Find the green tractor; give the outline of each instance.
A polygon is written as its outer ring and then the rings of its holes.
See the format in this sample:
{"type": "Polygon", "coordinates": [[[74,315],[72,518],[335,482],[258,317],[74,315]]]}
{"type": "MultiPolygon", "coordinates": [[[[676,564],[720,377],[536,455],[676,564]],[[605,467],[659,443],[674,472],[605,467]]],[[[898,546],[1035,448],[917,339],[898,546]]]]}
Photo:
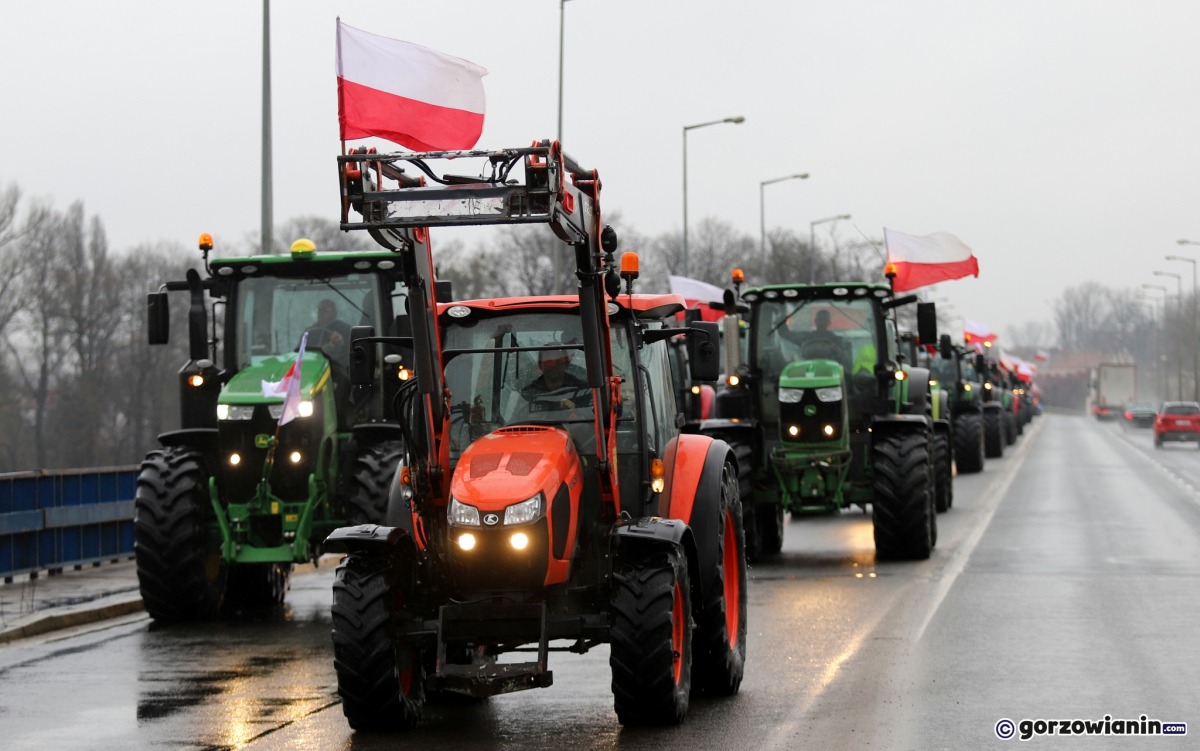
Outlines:
{"type": "Polygon", "coordinates": [[[935,367],[938,353],[932,345],[923,344],[915,332],[901,332],[900,337],[901,353],[905,362],[930,370],[931,408],[934,434],[933,443],[933,463],[940,470],[935,471],[934,488],[935,509],[939,514],[947,511],[953,504],[953,417],[951,403],[951,385],[939,377],[935,367]]]}
{"type": "MultiPolygon", "coordinates": [[[[752,458],[741,471],[748,554],[759,559],[779,552],[782,546],[784,513],[836,512],[853,504],[872,507],[876,548],[879,559],[924,559],[937,541],[933,491],[937,482],[948,479],[948,465],[935,466],[933,405],[928,370],[902,361],[894,309],[916,301],[916,296],[895,297],[889,285],[865,283],[814,284],[774,285],[749,289],[741,298],[749,307],[748,356],[718,393],[715,418],[702,423],[702,431],[728,441],[738,455],[752,458]]],[[[920,303],[917,312],[919,333],[928,340],[936,340],[936,313],[932,303],[920,303]]]]}
{"type": "MultiPolygon", "coordinates": [[[[185,280],[168,282],[148,298],[149,344],[167,344],[169,336],[168,292],[188,292],[189,358],[180,370],[181,428],[158,436],[161,447],[149,452],[141,467],[135,498],[135,557],[140,590],[148,613],[159,621],[192,621],[212,617],[224,609],[260,607],[283,602],[293,564],[318,559],[327,535],[338,527],[384,520],[390,479],[404,447],[404,434],[392,408],[400,379],[381,379],[391,386],[352,390],[348,371],[350,325],[369,324],[394,335],[406,333],[405,292],[393,252],[319,253],[308,240],[296,241],[290,254],[208,260],[212,239],[203,234],[200,245],[207,274],[189,269],[185,280]]],[[[393,348],[384,364],[405,376],[405,352],[393,348]]]]}
{"type": "Polygon", "coordinates": [[[964,474],[980,472],[984,468],[985,452],[983,409],[983,384],[980,374],[983,367],[983,358],[962,346],[953,344],[947,334],[940,338],[938,355],[929,361],[934,380],[950,394],[949,404],[952,418],[953,458],[957,472],[964,474]]]}

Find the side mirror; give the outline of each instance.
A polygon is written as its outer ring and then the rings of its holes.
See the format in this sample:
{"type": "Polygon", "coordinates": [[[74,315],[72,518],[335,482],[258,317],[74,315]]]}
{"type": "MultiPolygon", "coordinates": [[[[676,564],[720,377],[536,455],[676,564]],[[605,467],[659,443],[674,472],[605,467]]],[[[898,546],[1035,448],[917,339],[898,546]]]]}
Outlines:
{"type": "Polygon", "coordinates": [[[453,301],[452,283],[451,280],[435,280],[435,292],[437,302],[442,303],[453,301]]]}
{"type": "Polygon", "coordinates": [[[719,328],[716,322],[699,321],[690,325],[687,343],[690,373],[694,381],[716,381],[720,374],[720,347],[719,328]]]}
{"type": "Polygon", "coordinates": [[[148,293],[147,300],[147,321],[148,341],[149,345],[164,345],[169,343],[169,315],[168,292],[148,293]]]}
{"type": "Polygon", "coordinates": [[[949,334],[942,334],[939,338],[939,345],[940,353],[942,358],[948,360],[952,359],[953,355],[953,346],[951,342],[951,338],[949,334]]]}
{"type": "Polygon", "coordinates": [[[936,310],[935,303],[918,303],[917,308],[917,316],[918,334],[919,340],[923,343],[931,343],[938,340],[936,310]]]}
{"type": "Polygon", "coordinates": [[[373,382],[376,365],[376,345],[368,340],[376,334],[373,326],[352,326],[350,336],[351,342],[349,367],[351,384],[355,386],[367,386],[373,382]]]}

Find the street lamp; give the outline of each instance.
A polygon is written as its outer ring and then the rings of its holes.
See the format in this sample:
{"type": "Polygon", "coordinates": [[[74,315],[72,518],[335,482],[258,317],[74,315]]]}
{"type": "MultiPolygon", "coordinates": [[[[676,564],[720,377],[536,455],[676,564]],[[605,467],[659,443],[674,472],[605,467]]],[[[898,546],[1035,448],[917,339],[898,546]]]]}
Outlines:
{"type": "Polygon", "coordinates": [[[768,185],[794,179],[808,179],[809,173],[805,173],[799,173],[760,182],[760,251],[764,272],[766,268],[767,260],[765,246],[765,217],[764,188],[768,185]]]}
{"type": "MultiPolygon", "coordinates": [[[[1162,306],[1162,327],[1165,336],[1166,326],[1166,315],[1167,299],[1169,296],[1169,291],[1165,286],[1159,285],[1142,284],[1142,288],[1157,289],[1163,291],[1162,306]]],[[[1176,350],[1175,355],[1177,362],[1177,399],[1182,399],[1182,368],[1181,359],[1178,355],[1177,348],[1172,346],[1172,350],[1176,350]]],[[[1167,272],[1155,271],[1152,273],[1157,276],[1175,276],[1178,281],[1181,277],[1178,275],[1167,272]]]]}
{"type": "MultiPolygon", "coordinates": [[[[1191,263],[1193,272],[1193,283],[1192,312],[1189,341],[1191,345],[1193,357],[1193,394],[1194,400],[1200,402],[1200,348],[1196,339],[1197,311],[1197,259],[1174,255],[1166,255],[1165,260],[1191,263]]],[[[1178,240],[1179,245],[1192,244],[1200,245],[1200,243],[1194,243],[1184,240],[1178,240]]]]}
{"type": "Polygon", "coordinates": [[[683,276],[688,276],[688,212],[687,189],[688,182],[687,177],[687,135],[689,130],[725,123],[740,124],[746,119],[741,115],[692,125],[683,126],[683,250],[683,276]]]}
{"type": "MultiPolygon", "coordinates": [[[[829,217],[810,222],[810,253],[815,254],[815,226],[819,224],[834,222],[841,220],[847,220],[851,219],[851,214],[843,214],[835,216],[829,217]]],[[[809,284],[815,283],[815,263],[810,260],[810,275],[809,284]]]]}
{"type": "MultiPolygon", "coordinates": [[[[1156,397],[1160,401],[1166,399],[1167,391],[1164,380],[1165,372],[1162,361],[1161,342],[1161,333],[1158,321],[1159,303],[1165,299],[1143,293],[1140,297],[1142,302],[1149,304],[1152,323],[1154,327],[1154,353],[1156,397]]],[[[1166,290],[1156,285],[1142,285],[1146,287],[1155,287],[1166,290]]]]}
{"type": "Polygon", "coordinates": [[[563,76],[564,54],[564,30],[565,4],[571,0],[560,0],[560,51],[559,62],[558,97],[557,139],[561,145],[562,139],[563,97],[563,76]]]}

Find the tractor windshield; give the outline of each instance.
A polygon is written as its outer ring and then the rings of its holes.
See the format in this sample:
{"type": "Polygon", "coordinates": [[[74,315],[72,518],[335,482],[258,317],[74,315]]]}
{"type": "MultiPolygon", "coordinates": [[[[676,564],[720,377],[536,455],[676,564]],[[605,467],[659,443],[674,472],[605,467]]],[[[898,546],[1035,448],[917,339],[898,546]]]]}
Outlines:
{"type": "Polygon", "coordinates": [[[237,335],[238,369],[261,362],[267,358],[288,355],[297,350],[303,335],[308,332],[307,347],[309,351],[320,350],[336,362],[347,365],[350,327],[364,324],[379,325],[380,315],[377,277],[369,274],[349,274],[342,276],[306,279],[259,277],[247,279],[240,283],[237,313],[239,325],[237,335]]]}
{"type": "Polygon", "coordinates": [[[870,300],[861,298],[799,299],[768,300],[760,303],[755,323],[758,333],[756,342],[757,360],[763,370],[762,376],[765,382],[777,383],[780,372],[787,363],[798,360],[824,359],[833,360],[842,365],[848,379],[861,372],[871,374],[877,361],[876,320],[875,308],[870,300]]]}
{"type": "MultiPolygon", "coordinates": [[[[457,456],[475,439],[500,427],[524,423],[555,423],[567,428],[580,444],[586,444],[594,433],[593,393],[587,384],[581,323],[578,314],[538,311],[527,311],[493,317],[453,319],[443,331],[446,385],[450,391],[452,411],[451,452],[457,456]]],[[[613,337],[614,368],[619,372],[628,370],[629,354],[621,337],[613,337]]]]}

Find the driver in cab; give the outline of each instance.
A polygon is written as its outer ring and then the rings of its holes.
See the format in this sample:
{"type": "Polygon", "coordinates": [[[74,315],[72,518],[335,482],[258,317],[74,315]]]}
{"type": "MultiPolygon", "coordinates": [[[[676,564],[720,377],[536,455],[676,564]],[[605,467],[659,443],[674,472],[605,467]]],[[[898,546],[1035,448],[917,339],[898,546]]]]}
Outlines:
{"type": "Polygon", "coordinates": [[[307,329],[309,345],[320,348],[331,357],[344,362],[348,354],[351,326],[338,318],[336,303],[331,299],[326,298],[319,302],[317,308],[317,321],[307,329]]]}
{"type": "Polygon", "coordinates": [[[523,396],[532,403],[547,406],[552,409],[567,410],[589,405],[591,392],[585,380],[569,369],[570,356],[564,349],[539,351],[538,363],[541,374],[522,390],[523,396]]]}

